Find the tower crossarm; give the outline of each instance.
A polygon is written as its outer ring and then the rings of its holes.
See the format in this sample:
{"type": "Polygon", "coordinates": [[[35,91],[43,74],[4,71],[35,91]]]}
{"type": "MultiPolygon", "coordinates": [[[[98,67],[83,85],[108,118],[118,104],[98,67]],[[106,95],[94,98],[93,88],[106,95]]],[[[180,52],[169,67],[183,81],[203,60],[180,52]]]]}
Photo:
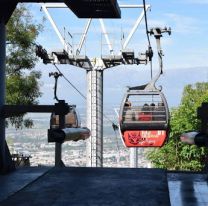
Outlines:
{"type": "Polygon", "coordinates": [[[54,55],[55,63],[62,64],[67,64],[71,65],[85,69],[89,70],[93,68],[92,67],[91,60],[85,55],[70,55],[64,50],[60,52],[52,52],[53,57],[54,55]]]}
{"type": "Polygon", "coordinates": [[[143,64],[147,64],[149,62],[149,58],[146,51],[146,53],[139,53],[138,56],[136,56],[133,50],[123,50],[120,55],[103,55],[102,57],[103,63],[106,69],[109,68],[121,65],[130,65],[137,64],[135,65],[143,64]]]}

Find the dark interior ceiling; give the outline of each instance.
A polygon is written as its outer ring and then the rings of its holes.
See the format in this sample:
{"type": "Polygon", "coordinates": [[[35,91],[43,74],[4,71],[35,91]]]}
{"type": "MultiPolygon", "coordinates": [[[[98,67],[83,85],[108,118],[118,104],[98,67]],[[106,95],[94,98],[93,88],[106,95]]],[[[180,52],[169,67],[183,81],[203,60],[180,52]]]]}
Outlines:
{"type": "Polygon", "coordinates": [[[78,18],[121,18],[121,13],[117,0],[0,0],[0,19],[6,22],[8,21],[13,11],[16,7],[17,3],[65,3],[75,14],[78,18]]]}
{"type": "Polygon", "coordinates": [[[121,12],[118,4],[116,0],[75,0],[65,0],[66,5],[80,18],[121,18],[121,12]]]}

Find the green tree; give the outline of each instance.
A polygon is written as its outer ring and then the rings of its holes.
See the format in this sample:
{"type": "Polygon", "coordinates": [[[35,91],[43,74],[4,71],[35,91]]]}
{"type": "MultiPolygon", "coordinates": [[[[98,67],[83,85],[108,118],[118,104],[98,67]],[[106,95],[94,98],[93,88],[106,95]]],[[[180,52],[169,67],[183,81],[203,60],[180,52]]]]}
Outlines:
{"type": "MultiPolygon", "coordinates": [[[[35,47],[34,45],[40,31],[41,31],[42,27],[41,25],[35,23],[32,16],[27,7],[22,4],[17,7],[9,21],[7,25],[7,47],[6,70],[6,104],[38,104],[37,99],[41,94],[39,90],[39,80],[41,76],[40,72],[33,70],[37,60],[37,58],[35,55],[35,47]]],[[[23,126],[30,127],[32,126],[32,120],[24,118],[25,114],[23,114],[17,117],[13,117],[9,119],[9,122],[17,128],[22,128],[23,126]]]]}
{"type": "Polygon", "coordinates": [[[165,168],[171,170],[184,170],[199,171],[203,169],[207,160],[208,153],[208,149],[202,147],[200,148],[194,145],[188,145],[181,142],[179,138],[181,134],[187,131],[195,131],[199,130],[200,126],[200,122],[197,118],[197,109],[201,104],[203,102],[208,102],[208,83],[197,83],[194,85],[189,85],[185,86],[183,93],[182,99],[179,107],[171,111],[171,117],[170,126],[171,130],[168,142],[161,148],[156,149],[148,153],[148,157],[152,162],[155,167],[161,168],[165,168]]]}

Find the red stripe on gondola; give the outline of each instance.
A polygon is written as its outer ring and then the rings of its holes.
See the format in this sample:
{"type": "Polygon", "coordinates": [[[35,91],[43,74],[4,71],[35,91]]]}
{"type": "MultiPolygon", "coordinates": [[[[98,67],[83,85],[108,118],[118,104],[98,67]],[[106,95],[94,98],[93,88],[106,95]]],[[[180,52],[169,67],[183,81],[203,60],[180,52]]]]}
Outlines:
{"type": "Polygon", "coordinates": [[[148,131],[144,130],[139,130],[141,131],[125,131],[123,135],[125,145],[128,147],[162,147],[165,142],[167,134],[165,130],[152,130],[148,131]]]}

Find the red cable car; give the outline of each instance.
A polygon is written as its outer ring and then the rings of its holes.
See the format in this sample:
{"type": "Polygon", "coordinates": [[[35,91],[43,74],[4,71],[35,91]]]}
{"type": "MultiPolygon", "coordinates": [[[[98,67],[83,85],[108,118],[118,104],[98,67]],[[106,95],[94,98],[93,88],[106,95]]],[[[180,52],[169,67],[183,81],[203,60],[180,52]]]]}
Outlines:
{"type": "Polygon", "coordinates": [[[120,109],[120,130],[122,137],[122,139],[126,147],[159,147],[163,146],[168,136],[169,126],[169,114],[168,105],[164,95],[161,91],[157,90],[140,90],[134,88],[132,89],[130,88],[125,95],[120,109]]]}
{"type": "MultiPolygon", "coordinates": [[[[167,102],[164,95],[161,91],[161,89],[157,89],[155,86],[156,81],[158,80],[160,76],[163,72],[163,66],[162,57],[163,55],[160,43],[160,38],[162,37],[162,33],[168,32],[170,35],[170,31],[166,29],[155,28],[157,29],[152,29],[150,34],[152,34],[155,36],[156,40],[158,54],[159,66],[159,70],[155,77],[146,85],[135,87],[129,88],[127,92],[124,97],[123,101],[121,105],[119,114],[120,118],[119,123],[121,136],[124,143],[126,147],[162,147],[168,137],[169,133],[169,111],[167,102]]],[[[153,60],[151,55],[150,62],[153,60]]]]}

